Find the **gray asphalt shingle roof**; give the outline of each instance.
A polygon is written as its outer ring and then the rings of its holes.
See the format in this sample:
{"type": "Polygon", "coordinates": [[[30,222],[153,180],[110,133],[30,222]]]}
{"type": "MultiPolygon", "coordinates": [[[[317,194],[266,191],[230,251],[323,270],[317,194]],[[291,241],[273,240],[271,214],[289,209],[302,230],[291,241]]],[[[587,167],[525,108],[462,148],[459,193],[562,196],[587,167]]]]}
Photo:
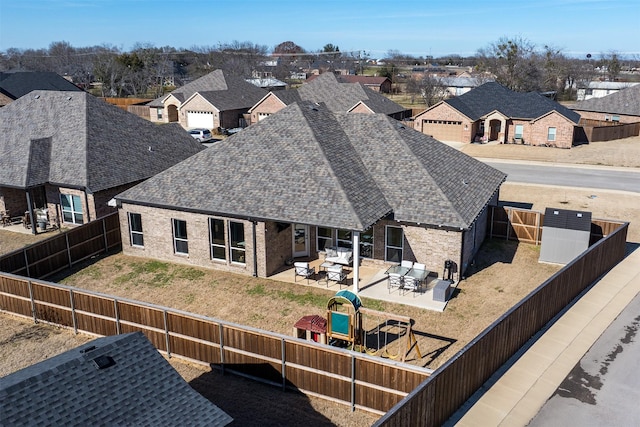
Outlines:
{"type": "Polygon", "coordinates": [[[267,91],[248,82],[244,79],[233,75],[223,70],[216,70],[189,83],[173,91],[169,94],[156,99],[147,104],[152,107],[162,107],[165,99],[172,95],[183,103],[196,93],[201,94],[204,98],[218,109],[222,111],[240,109],[248,109],[256,103],[267,94],[267,91]]]}
{"type": "Polygon", "coordinates": [[[510,118],[533,119],[540,117],[552,111],[556,111],[576,124],[581,119],[578,114],[556,102],[535,92],[521,93],[512,91],[496,82],[488,82],[462,95],[442,101],[451,106],[472,120],[475,121],[496,110],[510,118]]]}
{"type": "Polygon", "coordinates": [[[87,189],[94,192],[136,182],[147,178],[204,149],[177,124],[156,125],[83,92],[35,91],[0,109],[0,186],[23,188],[49,183],[87,189]]]}
{"type": "Polygon", "coordinates": [[[599,98],[594,98],[576,103],[571,109],[585,111],[609,113],[624,115],[640,116],[640,84],[626,88],[618,92],[599,98]]]}
{"type": "Polygon", "coordinates": [[[157,351],[141,332],[99,338],[79,347],[9,375],[0,379],[0,424],[15,426],[54,425],[74,426],[103,425],[177,425],[224,426],[234,421],[231,417],[192,389],[157,351]],[[111,366],[98,369],[95,363],[102,361],[111,366]]]}
{"type": "Polygon", "coordinates": [[[61,76],[53,72],[0,72],[0,91],[6,94],[14,100],[23,96],[34,90],[72,91],[82,91],[82,90],[61,76]]]}
{"type": "Polygon", "coordinates": [[[392,211],[396,220],[467,229],[498,189],[505,178],[504,174],[428,136],[418,132],[383,114],[353,114],[332,112],[323,104],[308,102],[293,104],[139,185],[115,196],[123,201],[228,216],[300,223],[363,231],[392,211]]]}
{"type": "Polygon", "coordinates": [[[327,108],[331,111],[338,112],[347,112],[353,107],[361,101],[367,105],[374,113],[381,113],[389,115],[401,112],[405,110],[405,108],[382,95],[366,87],[361,83],[340,83],[333,73],[328,72],[320,75],[316,78],[309,82],[304,84],[297,89],[297,97],[288,92],[295,92],[294,90],[272,92],[287,105],[301,100],[306,101],[311,101],[317,103],[325,103],[327,108]]]}

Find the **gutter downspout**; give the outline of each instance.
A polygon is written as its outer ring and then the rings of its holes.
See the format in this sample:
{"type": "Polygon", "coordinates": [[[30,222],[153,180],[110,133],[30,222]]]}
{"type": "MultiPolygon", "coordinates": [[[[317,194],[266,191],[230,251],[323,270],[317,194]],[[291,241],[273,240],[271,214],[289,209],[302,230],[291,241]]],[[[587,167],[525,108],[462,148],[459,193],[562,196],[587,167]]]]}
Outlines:
{"type": "Polygon", "coordinates": [[[355,231],[353,234],[353,278],[353,292],[357,295],[359,291],[359,259],[360,257],[359,252],[360,236],[360,232],[355,231]]]}
{"type": "Polygon", "coordinates": [[[461,247],[460,262],[458,270],[458,283],[461,279],[462,275],[464,266],[463,261],[464,263],[464,257],[465,243],[464,245],[465,239],[465,230],[462,230],[461,237],[461,247]]]}
{"type": "Polygon", "coordinates": [[[256,221],[252,221],[252,228],[253,250],[253,277],[258,277],[258,271],[257,250],[257,236],[256,225],[257,225],[256,221]]]}

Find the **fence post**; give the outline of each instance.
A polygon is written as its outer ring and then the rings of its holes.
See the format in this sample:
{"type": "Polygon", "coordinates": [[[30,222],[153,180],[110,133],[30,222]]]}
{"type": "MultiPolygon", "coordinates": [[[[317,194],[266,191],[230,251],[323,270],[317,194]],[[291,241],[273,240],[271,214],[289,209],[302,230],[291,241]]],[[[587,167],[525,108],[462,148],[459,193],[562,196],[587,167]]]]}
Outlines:
{"type": "Polygon", "coordinates": [[[75,309],[74,300],[74,295],[73,290],[70,290],[70,301],[71,307],[72,317],[74,332],[77,336],[78,329],[77,331],[77,325],[75,309]]]}
{"type": "Polygon", "coordinates": [[[37,323],[37,318],[36,314],[34,298],[33,294],[32,283],[30,279],[28,282],[28,286],[31,304],[32,318],[33,316],[34,323],[37,323]]]}
{"type": "Polygon", "coordinates": [[[65,233],[65,239],[67,251],[69,266],[69,268],[72,268],[73,265],[70,251],[69,238],[68,239],[69,234],[67,233],[65,233]]]}
{"type": "Polygon", "coordinates": [[[106,225],[106,220],[104,217],[102,220],[103,236],[105,248],[105,253],[108,253],[108,243],[106,225]]]}
{"type": "Polygon", "coordinates": [[[493,206],[491,206],[491,213],[490,230],[489,237],[492,238],[493,238],[493,234],[494,220],[495,207],[493,206]]]}
{"type": "Polygon", "coordinates": [[[281,338],[281,351],[282,367],[281,365],[282,373],[282,390],[286,392],[286,365],[285,358],[286,360],[285,353],[286,344],[284,338],[281,338]]]}
{"type": "Polygon", "coordinates": [[[506,239],[508,242],[510,235],[510,229],[512,225],[512,209],[507,209],[507,218],[508,216],[507,224],[506,239]]]}
{"type": "Polygon", "coordinates": [[[30,272],[28,258],[26,249],[27,248],[23,249],[24,258],[26,271],[26,275],[27,277],[31,277],[30,272]]]}
{"type": "Polygon", "coordinates": [[[351,354],[351,411],[354,412],[355,410],[355,392],[356,388],[355,387],[355,356],[351,354]]]}
{"type": "Polygon", "coordinates": [[[223,376],[225,373],[225,367],[224,348],[223,327],[223,326],[220,322],[219,325],[219,331],[220,351],[220,356],[222,372],[223,376]]]}
{"type": "Polygon", "coordinates": [[[120,321],[119,317],[119,313],[118,308],[117,299],[114,298],[114,309],[116,324],[116,329],[117,335],[120,335],[121,333],[120,321]]]}
{"type": "Polygon", "coordinates": [[[168,321],[167,310],[163,310],[164,325],[165,331],[166,349],[168,357],[171,358],[170,343],[169,331],[168,326],[168,321]]]}

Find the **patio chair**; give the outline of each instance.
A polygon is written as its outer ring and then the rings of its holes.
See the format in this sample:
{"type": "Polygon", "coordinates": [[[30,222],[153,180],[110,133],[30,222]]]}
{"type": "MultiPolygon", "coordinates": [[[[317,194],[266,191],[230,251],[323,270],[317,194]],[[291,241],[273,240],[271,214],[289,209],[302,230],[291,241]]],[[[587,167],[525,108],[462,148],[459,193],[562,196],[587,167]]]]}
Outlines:
{"type": "Polygon", "coordinates": [[[346,279],[347,275],[344,271],[342,265],[335,265],[327,268],[326,272],[327,288],[329,285],[329,281],[333,281],[341,285],[344,284],[346,285],[346,279]]]}
{"type": "Polygon", "coordinates": [[[388,276],[388,286],[389,292],[390,294],[393,288],[401,289],[403,285],[403,276],[399,274],[395,273],[389,273],[388,276]]]}
{"type": "Polygon", "coordinates": [[[426,265],[421,263],[414,263],[413,266],[414,269],[417,270],[426,270],[426,265]]]}
{"type": "Polygon", "coordinates": [[[294,265],[295,276],[294,277],[294,282],[297,282],[297,277],[303,277],[307,279],[307,285],[309,282],[309,278],[314,277],[315,275],[315,268],[310,267],[308,262],[295,262],[294,265]]]}
{"type": "Polygon", "coordinates": [[[406,260],[402,260],[401,263],[401,267],[406,267],[410,269],[413,268],[413,262],[411,261],[406,260]]]}
{"type": "Polygon", "coordinates": [[[412,276],[408,275],[407,275],[403,277],[403,289],[406,294],[406,291],[412,291],[415,297],[415,292],[419,289],[420,285],[420,283],[418,279],[412,276]]]}

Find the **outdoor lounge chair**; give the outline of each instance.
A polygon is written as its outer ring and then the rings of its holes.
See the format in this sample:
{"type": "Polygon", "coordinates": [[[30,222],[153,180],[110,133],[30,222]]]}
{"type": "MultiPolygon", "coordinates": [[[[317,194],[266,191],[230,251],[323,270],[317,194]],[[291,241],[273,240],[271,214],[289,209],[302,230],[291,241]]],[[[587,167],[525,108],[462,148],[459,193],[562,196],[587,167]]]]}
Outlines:
{"type": "Polygon", "coordinates": [[[294,282],[297,282],[297,277],[303,277],[307,279],[307,283],[309,283],[309,278],[314,277],[315,275],[315,268],[309,267],[309,262],[295,262],[294,265],[295,276],[294,277],[294,282]]]}
{"type": "Polygon", "coordinates": [[[333,281],[339,284],[346,284],[346,279],[347,275],[344,271],[342,265],[335,265],[327,268],[326,272],[327,288],[329,285],[329,281],[333,281]]]}

